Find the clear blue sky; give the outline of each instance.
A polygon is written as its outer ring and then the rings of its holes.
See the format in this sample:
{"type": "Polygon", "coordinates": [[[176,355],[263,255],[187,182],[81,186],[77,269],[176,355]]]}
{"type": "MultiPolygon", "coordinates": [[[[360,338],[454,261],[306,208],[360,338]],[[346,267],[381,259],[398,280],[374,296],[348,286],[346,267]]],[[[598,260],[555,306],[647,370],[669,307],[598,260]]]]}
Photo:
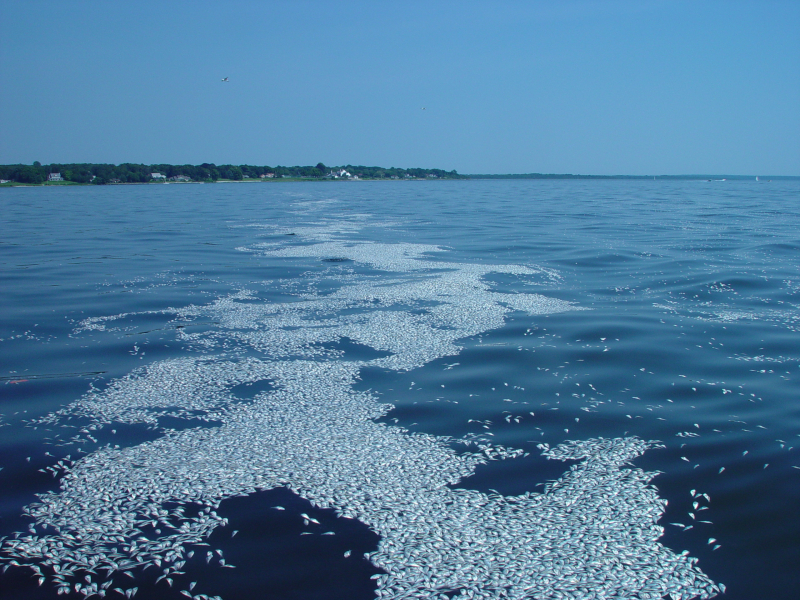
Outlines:
{"type": "Polygon", "coordinates": [[[0,163],[65,162],[222,163],[270,165],[350,164],[455,169],[462,173],[531,172],[601,174],[675,174],[698,173],[800,175],[800,1],[522,1],[308,1],[148,2],[0,0],[0,163]]]}

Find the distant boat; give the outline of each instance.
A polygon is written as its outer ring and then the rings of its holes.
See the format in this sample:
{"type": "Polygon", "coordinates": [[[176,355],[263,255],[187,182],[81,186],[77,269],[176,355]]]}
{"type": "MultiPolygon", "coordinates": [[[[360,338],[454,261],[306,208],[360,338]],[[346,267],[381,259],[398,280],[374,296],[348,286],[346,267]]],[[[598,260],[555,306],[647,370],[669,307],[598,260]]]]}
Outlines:
{"type": "Polygon", "coordinates": [[[759,177],[757,175],[755,178],[756,183],[757,182],[759,181],[759,177]]]}

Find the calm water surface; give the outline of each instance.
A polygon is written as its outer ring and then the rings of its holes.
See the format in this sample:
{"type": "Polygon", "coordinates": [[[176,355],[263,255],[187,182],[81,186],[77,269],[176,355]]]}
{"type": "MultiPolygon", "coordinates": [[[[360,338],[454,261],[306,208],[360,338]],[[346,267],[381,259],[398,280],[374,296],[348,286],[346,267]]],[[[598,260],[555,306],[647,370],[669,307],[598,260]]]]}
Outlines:
{"type": "MultiPolygon", "coordinates": [[[[481,279],[496,294],[537,294],[581,309],[538,314],[508,309],[500,324],[458,340],[456,351],[434,350],[411,369],[363,367],[353,389],[395,406],[377,421],[423,434],[487,440],[531,455],[481,464],[455,487],[508,497],[537,491],[569,469],[562,462],[542,460],[536,444],[632,436],[664,443],[635,460],[634,466],[659,474],[651,481],[667,504],[660,543],[676,553],[687,550],[710,580],[727,585],[726,599],[795,598],[800,587],[800,342],[800,185],[796,182],[462,181],[446,182],[248,184],[17,188],[0,191],[0,536],[30,535],[26,507],[48,492],[59,493],[62,474],[46,470],[62,459],[88,461],[107,445],[133,448],[188,429],[213,430],[238,408],[219,413],[213,381],[189,394],[196,415],[217,415],[206,421],[168,407],[152,417],[115,412],[104,426],[81,431],[96,415],[68,408],[160,365],[190,358],[221,364],[266,356],[282,341],[258,341],[237,321],[246,311],[331,297],[351,283],[391,281],[394,271],[332,250],[359,247],[423,248],[430,265],[526,265],[530,273],[486,272],[481,279]]],[[[380,569],[361,556],[379,547],[375,530],[281,486],[223,499],[217,511],[228,524],[212,531],[208,540],[236,569],[207,564],[205,547],[187,560],[173,588],[155,581],[162,569],[133,570],[131,579],[117,574],[107,596],[136,584],[139,598],[180,598],[189,581],[199,582],[193,592],[226,598],[373,598],[380,569]],[[301,514],[313,517],[330,536],[322,536],[301,514]]],[[[368,361],[391,355],[385,348],[342,337],[308,344],[327,362],[368,361]]],[[[57,598],[51,578],[40,585],[32,569],[11,567],[0,578],[0,598],[57,598]]],[[[231,397],[246,407],[275,388],[265,380],[231,384],[231,397]]],[[[288,331],[316,328],[300,319],[288,331]]],[[[362,309],[339,306],[339,319],[362,309]]],[[[425,307],[395,308],[411,316],[425,307]]]]}

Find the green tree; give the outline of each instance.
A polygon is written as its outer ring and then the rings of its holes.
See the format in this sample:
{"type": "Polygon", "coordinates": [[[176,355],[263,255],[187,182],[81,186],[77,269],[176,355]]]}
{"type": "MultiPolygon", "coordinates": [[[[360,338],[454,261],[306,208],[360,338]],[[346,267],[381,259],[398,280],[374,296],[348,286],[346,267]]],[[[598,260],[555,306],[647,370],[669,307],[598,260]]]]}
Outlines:
{"type": "Polygon", "coordinates": [[[220,175],[223,179],[236,180],[243,180],[243,173],[241,168],[237,166],[229,165],[224,165],[220,167],[220,175]]]}
{"type": "Polygon", "coordinates": [[[17,181],[24,183],[37,184],[43,183],[45,178],[41,171],[37,168],[25,166],[20,169],[16,177],[17,181]]]}

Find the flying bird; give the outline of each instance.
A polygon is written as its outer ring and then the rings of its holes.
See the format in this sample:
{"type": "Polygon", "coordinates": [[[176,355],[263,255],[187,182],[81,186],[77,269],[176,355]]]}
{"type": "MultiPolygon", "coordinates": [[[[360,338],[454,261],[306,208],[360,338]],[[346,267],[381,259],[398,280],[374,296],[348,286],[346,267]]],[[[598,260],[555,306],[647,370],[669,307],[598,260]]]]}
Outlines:
{"type": "Polygon", "coordinates": [[[228,82],[229,80],[229,78],[227,77],[224,78],[220,81],[224,82],[228,82]]]}

